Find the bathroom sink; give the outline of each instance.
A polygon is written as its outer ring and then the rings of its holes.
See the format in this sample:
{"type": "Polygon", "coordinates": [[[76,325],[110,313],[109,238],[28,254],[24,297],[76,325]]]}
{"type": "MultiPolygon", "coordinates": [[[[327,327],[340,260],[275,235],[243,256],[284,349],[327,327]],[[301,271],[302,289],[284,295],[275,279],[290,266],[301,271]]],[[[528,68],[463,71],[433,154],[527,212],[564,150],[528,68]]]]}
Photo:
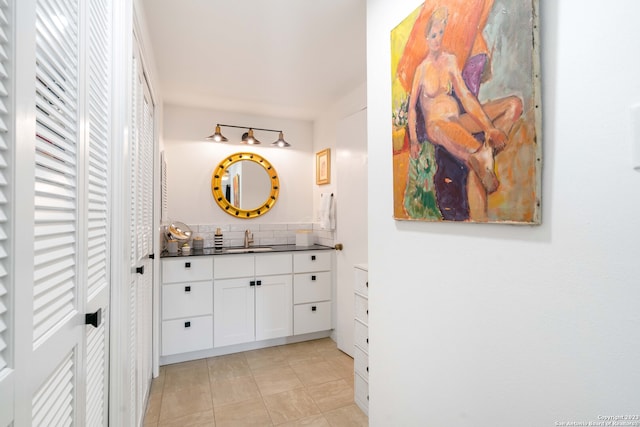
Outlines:
{"type": "Polygon", "coordinates": [[[237,248],[227,248],[222,251],[225,253],[245,253],[264,252],[273,251],[273,247],[268,247],[263,246],[259,247],[237,248]]]}

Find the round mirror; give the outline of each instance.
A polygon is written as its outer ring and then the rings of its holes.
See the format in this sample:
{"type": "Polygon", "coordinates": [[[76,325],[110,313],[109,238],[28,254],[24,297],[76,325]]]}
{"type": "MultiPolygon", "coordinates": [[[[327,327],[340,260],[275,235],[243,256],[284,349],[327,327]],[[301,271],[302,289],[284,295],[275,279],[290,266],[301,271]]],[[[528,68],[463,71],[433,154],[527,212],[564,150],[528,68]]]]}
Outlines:
{"type": "Polygon", "coordinates": [[[226,213],[239,218],[252,218],[260,216],[269,211],[276,202],[279,191],[279,182],[276,171],[268,161],[256,153],[236,153],[224,159],[214,170],[211,183],[213,197],[216,202],[226,213]]]}

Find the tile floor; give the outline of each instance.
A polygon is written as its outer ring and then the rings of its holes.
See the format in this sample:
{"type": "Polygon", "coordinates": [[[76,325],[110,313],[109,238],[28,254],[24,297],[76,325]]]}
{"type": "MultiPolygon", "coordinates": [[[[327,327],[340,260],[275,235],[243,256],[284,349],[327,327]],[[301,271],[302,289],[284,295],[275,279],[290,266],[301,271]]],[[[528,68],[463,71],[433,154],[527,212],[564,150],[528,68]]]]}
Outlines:
{"type": "Polygon", "coordinates": [[[353,398],[353,359],[338,350],[335,343],[328,338],[286,345],[164,366],[160,370],[160,375],[153,380],[144,426],[213,426],[217,427],[238,426],[331,426],[355,427],[368,425],[368,418],[355,404],[353,398]]]}

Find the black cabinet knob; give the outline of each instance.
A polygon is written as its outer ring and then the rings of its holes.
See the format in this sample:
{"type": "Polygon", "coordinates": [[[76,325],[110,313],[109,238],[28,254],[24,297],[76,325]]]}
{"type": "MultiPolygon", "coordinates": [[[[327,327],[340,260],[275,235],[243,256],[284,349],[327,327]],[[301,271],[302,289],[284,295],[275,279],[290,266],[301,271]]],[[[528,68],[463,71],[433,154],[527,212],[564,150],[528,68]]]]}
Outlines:
{"type": "Polygon", "coordinates": [[[250,286],[255,286],[256,284],[256,282],[254,281],[250,281],[250,286]]]}
{"type": "Polygon", "coordinates": [[[185,268],[191,268],[191,263],[189,262],[185,262],[185,268]]]}
{"type": "Polygon", "coordinates": [[[99,308],[96,312],[92,313],[89,313],[85,314],[85,324],[94,326],[96,329],[101,323],[101,308],[99,308]]]}
{"type": "Polygon", "coordinates": [[[368,288],[368,280],[366,283],[366,287],[368,288]]]}
{"type": "Polygon", "coordinates": [[[317,309],[317,307],[316,306],[312,306],[311,309],[311,311],[315,312],[317,309]]]}
{"type": "Polygon", "coordinates": [[[142,266],[136,267],[136,273],[143,275],[144,273],[144,265],[142,266]]]}
{"type": "Polygon", "coordinates": [[[312,255],[311,258],[312,261],[315,261],[316,260],[316,256],[314,255],[312,255]]]}
{"type": "Polygon", "coordinates": [[[311,278],[312,281],[316,281],[316,275],[312,275],[311,278]]]}
{"type": "Polygon", "coordinates": [[[190,321],[186,321],[185,323],[184,321],[184,326],[185,328],[189,328],[191,327],[191,323],[190,321]]]}
{"type": "Polygon", "coordinates": [[[261,280],[257,280],[256,283],[257,286],[261,286],[261,280]]]}
{"type": "Polygon", "coordinates": [[[191,286],[185,286],[184,291],[185,289],[185,293],[190,293],[191,291],[191,286]]]}

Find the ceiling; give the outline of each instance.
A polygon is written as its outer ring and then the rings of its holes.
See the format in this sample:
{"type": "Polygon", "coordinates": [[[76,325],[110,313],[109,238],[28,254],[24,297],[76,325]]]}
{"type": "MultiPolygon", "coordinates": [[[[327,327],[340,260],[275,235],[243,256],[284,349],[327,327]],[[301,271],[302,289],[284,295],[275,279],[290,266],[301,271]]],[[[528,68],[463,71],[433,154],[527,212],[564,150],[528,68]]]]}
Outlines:
{"type": "Polygon", "coordinates": [[[141,0],[151,42],[161,94],[166,103],[310,120],[316,118],[330,105],[366,80],[366,0],[181,0],[141,0]]]}

